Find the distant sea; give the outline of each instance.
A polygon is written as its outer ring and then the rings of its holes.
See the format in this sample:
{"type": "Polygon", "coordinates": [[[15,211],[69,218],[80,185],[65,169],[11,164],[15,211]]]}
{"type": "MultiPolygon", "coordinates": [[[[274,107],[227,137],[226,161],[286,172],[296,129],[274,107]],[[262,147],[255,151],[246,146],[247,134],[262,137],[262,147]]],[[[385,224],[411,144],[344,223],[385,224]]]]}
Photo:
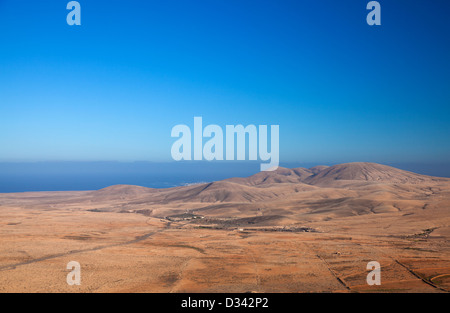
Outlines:
{"type": "Polygon", "coordinates": [[[136,185],[153,188],[166,188],[191,184],[216,181],[232,177],[245,177],[257,173],[259,169],[259,163],[249,162],[222,163],[200,162],[171,162],[163,163],[141,162],[124,163],[120,162],[35,162],[33,163],[0,163],[0,193],[35,191],[57,191],[96,190],[118,184],[136,185]]]}
{"type": "MultiPolygon", "coordinates": [[[[42,162],[16,163],[0,163],[0,193],[36,191],[96,190],[118,184],[126,184],[143,186],[153,188],[166,188],[191,184],[216,181],[233,177],[246,177],[259,172],[259,162],[209,162],[194,161],[190,162],[170,162],[164,163],[142,162],[42,162]]],[[[436,164],[431,165],[417,164],[385,164],[422,174],[445,177],[450,177],[450,165],[436,164]]],[[[283,163],[279,165],[290,168],[299,167],[311,167],[317,165],[334,165],[331,164],[294,163],[283,163]]]]}

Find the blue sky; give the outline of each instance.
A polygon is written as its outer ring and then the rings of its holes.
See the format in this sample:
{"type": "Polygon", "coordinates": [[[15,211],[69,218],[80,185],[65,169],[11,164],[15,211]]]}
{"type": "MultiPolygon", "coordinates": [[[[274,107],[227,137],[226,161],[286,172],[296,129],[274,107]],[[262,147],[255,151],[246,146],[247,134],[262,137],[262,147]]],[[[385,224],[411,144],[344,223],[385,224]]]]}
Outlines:
{"type": "Polygon", "coordinates": [[[286,162],[338,163],[351,161],[437,163],[447,162],[450,158],[450,23],[448,19],[449,1],[380,1],[382,13],[381,26],[367,26],[367,1],[234,1],[86,1],[81,0],[81,26],[67,26],[67,1],[26,1],[0,0],[0,162],[21,161],[171,161],[170,149],[175,139],[170,137],[171,128],[179,123],[193,126],[193,116],[202,116],[204,124],[280,125],[280,161],[286,162]]]}

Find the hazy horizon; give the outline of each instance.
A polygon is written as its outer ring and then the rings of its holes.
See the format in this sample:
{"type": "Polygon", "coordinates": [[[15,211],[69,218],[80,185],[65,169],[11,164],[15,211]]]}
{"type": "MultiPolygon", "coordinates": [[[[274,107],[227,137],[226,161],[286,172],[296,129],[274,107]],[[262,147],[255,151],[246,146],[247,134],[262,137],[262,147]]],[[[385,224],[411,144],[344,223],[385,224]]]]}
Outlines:
{"type": "MultiPolygon", "coordinates": [[[[194,162],[150,162],[146,161],[132,162],[96,161],[90,162],[70,161],[48,162],[0,162],[0,193],[38,191],[58,191],[95,190],[114,185],[121,184],[136,185],[154,188],[166,188],[188,184],[217,181],[233,177],[247,177],[259,172],[259,162],[208,162],[204,161],[194,162]]],[[[450,177],[450,163],[442,164],[384,163],[383,164],[425,175],[445,177],[450,177]]],[[[319,165],[333,166],[340,163],[311,163],[289,162],[280,164],[281,167],[293,168],[302,167],[309,168],[319,165]]]]}

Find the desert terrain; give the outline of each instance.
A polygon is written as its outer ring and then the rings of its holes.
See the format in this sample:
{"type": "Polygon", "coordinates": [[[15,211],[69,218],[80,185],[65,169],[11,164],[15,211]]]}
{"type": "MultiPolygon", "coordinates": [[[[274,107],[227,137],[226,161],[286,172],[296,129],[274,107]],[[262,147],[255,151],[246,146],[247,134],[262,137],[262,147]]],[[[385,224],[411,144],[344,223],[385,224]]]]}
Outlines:
{"type": "Polygon", "coordinates": [[[425,292],[450,292],[450,179],[421,175],[374,163],[347,163],[329,167],[323,166],[290,169],[280,168],[272,172],[262,172],[246,178],[232,178],[216,182],[164,189],[154,189],[137,186],[117,185],[94,191],[34,192],[0,194],[0,292],[154,292],[158,293],[201,292],[425,292]],[[370,286],[366,283],[367,265],[372,260],[381,264],[381,285],[370,286]],[[68,285],[66,264],[75,260],[81,264],[81,285],[68,285]]]}

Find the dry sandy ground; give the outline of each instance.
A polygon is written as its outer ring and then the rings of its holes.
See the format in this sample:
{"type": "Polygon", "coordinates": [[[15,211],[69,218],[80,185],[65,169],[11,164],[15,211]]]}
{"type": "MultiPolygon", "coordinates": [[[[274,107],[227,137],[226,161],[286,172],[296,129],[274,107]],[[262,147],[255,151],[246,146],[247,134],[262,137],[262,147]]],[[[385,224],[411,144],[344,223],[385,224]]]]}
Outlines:
{"type": "Polygon", "coordinates": [[[450,246],[448,242],[450,231],[450,180],[433,178],[369,164],[351,164],[341,168],[297,169],[257,174],[245,179],[232,179],[212,184],[157,190],[133,186],[115,186],[97,191],[0,194],[0,292],[450,292],[450,246]],[[371,260],[381,263],[381,286],[370,286],[366,283],[367,265],[371,260]],[[68,285],[66,264],[75,260],[81,264],[81,285],[68,285]]]}

